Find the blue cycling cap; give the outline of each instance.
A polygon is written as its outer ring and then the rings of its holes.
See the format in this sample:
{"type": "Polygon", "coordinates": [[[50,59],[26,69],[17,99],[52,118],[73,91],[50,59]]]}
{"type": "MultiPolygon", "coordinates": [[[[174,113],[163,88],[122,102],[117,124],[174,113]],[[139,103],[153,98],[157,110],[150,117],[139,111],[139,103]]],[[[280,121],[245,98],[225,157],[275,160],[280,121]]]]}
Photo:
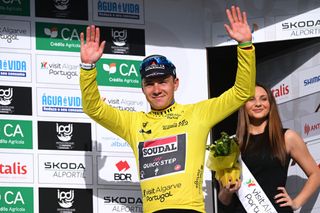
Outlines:
{"type": "Polygon", "coordinates": [[[159,55],[150,55],[143,60],[140,66],[140,74],[142,79],[145,78],[157,77],[171,75],[175,78],[176,76],[176,69],[172,62],[168,60],[165,56],[159,55]]]}

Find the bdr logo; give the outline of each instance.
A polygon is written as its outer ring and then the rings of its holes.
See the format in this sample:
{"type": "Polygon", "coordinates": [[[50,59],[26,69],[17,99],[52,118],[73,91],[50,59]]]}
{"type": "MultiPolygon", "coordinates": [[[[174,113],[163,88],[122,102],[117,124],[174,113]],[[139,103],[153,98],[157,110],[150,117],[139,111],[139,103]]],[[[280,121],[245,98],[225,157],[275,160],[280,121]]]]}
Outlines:
{"type": "MultiPolygon", "coordinates": [[[[132,181],[132,175],[130,173],[114,173],[114,180],[128,181],[132,181]]],[[[116,166],[119,172],[123,171],[124,169],[124,172],[128,170],[130,167],[127,161],[120,161],[114,166],[116,166]]]]}

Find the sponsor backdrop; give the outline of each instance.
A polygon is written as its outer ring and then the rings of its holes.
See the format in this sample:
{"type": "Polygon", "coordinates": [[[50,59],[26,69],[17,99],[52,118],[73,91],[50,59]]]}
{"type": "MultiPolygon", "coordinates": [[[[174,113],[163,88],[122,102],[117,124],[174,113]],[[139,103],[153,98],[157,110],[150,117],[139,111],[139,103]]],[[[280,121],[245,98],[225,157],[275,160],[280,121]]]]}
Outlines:
{"type": "Polygon", "coordinates": [[[120,138],[102,128],[88,118],[82,111],[81,95],[79,88],[79,68],[80,32],[83,32],[88,24],[94,23],[101,28],[101,38],[107,40],[103,58],[97,63],[98,73],[98,83],[106,102],[117,108],[132,111],[146,111],[150,109],[141,91],[141,82],[138,68],[141,61],[145,56],[144,4],[143,0],[122,0],[118,1],[98,0],[91,1],[85,0],[11,0],[0,0],[0,168],[0,212],[43,213],[74,212],[78,213],[103,212],[142,212],[142,200],[135,160],[128,145],[120,138]]]}

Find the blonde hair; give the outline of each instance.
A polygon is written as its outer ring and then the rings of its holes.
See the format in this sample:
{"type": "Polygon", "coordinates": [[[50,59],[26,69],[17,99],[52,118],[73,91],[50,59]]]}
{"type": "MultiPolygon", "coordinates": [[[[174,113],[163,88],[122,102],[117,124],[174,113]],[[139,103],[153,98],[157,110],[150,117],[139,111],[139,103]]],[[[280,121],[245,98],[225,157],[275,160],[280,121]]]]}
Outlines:
{"type": "MultiPolygon", "coordinates": [[[[271,91],[267,87],[257,83],[256,87],[261,87],[266,91],[270,105],[270,109],[267,120],[268,123],[267,128],[270,144],[271,150],[273,157],[278,158],[284,167],[286,163],[287,155],[285,143],[282,123],[279,114],[276,102],[274,97],[271,91]]],[[[236,133],[237,137],[240,147],[242,153],[245,151],[249,143],[250,139],[249,127],[250,121],[248,114],[245,109],[245,106],[242,106],[238,112],[238,118],[237,129],[236,133]]]]}

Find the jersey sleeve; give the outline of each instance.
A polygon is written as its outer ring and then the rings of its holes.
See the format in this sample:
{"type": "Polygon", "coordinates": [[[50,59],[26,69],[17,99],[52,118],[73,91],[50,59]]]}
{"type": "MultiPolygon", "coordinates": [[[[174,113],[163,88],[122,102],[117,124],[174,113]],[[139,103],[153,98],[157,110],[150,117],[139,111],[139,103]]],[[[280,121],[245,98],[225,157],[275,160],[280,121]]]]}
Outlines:
{"type": "Polygon", "coordinates": [[[234,85],[229,89],[223,93],[218,97],[213,98],[198,103],[199,115],[204,119],[200,119],[211,127],[227,117],[240,108],[250,97],[254,96],[256,79],[256,68],[255,49],[252,44],[252,48],[248,49],[242,49],[238,46],[237,49],[238,64],[236,78],[234,85]]]}
{"type": "Polygon", "coordinates": [[[82,97],[82,102],[83,112],[99,124],[121,137],[126,140],[131,128],[123,128],[123,126],[130,126],[125,124],[127,124],[131,122],[133,114],[127,111],[116,109],[109,105],[104,102],[101,98],[96,80],[97,71],[96,68],[92,70],[86,70],[80,69],[80,86],[82,97]]]}

